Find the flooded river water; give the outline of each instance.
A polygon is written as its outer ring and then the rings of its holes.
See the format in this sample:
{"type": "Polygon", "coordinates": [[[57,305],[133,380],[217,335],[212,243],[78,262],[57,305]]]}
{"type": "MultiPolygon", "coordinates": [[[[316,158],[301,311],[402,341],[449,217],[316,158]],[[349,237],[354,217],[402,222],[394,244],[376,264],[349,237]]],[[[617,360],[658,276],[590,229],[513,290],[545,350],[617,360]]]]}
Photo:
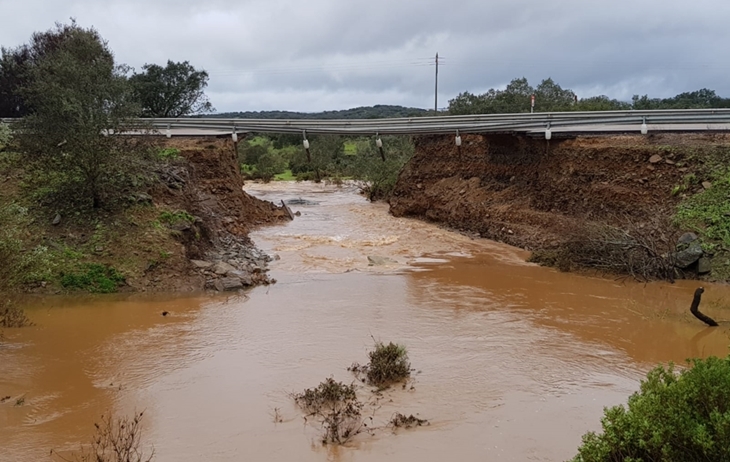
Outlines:
{"type": "MultiPolygon", "coordinates": [[[[30,300],[28,312],[37,326],[6,332],[0,351],[0,397],[12,397],[0,405],[0,461],[48,461],[50,448],[66,452],[87,441],[100,414],[110,411],[120,415],[144,409],[144,445],[154,444],[156,461],[486,461],[565,460],[573,456],[584,431],[599,429],[603,407],[625,402],[646,372],[657,363],[728,354],[728,329],[709,329],[687,315],[696,282],[638,284],[569,274],[524,263],[525,251],[447,231],[427,223],[389,216],[386,204],[368,204],[353,188],[291,183],[246,186],[250,193],[273,201],[298,199],[291,209],[302,212],[293,222],[258,230],[251,236],[260,248],[281,257],[270,265],[276,285],[256,288],[246,296],[90,296],[30,300]],[[351,382],[347,367],[355,361],[365,363],[374,339],[404,343],[416,372],[414,390],[389,390],[373,418],[382,426],[396,411],[430,420],[430,426],[394,433],[386,429],[359,436],[342,448],[324,447],[317,442],[319,429],[305,423],[289,396],[329,377],[351,382]],[[386,265],[368,266],[368,256],[390,258],[386,265]]],[[[724,286],[707,286],[702,308],[722,319],[730,290],[724,286]]]]}

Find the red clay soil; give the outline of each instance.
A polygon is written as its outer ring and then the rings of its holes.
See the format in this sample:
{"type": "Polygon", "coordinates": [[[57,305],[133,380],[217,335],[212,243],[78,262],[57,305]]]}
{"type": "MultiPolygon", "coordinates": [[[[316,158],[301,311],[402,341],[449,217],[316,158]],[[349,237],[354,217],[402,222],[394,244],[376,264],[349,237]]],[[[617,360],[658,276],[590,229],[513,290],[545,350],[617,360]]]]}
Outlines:
{"type": "Polygon", "coordinates": [[[675,186],[685,183],[687,175],[694,174],[697,178],[686,194],[700,189],[708,170],[703,163],[705,153],[730,152],[730,136],[718,134],[660,134],[644,136],[632,135],[583,137],[551,141],[506,135],[464,135],[461,148],[456,148],[453,137],[437,136],[421,137],[416,140],[415,155],[402,171],[390,201],[392,213],[397,216],[416,216],[531,250],[558,247],[576,227],[587,222],[611,223],[618,216],[626,217],[639,226],[668,221],[683,195],[671,193],[675,186]]]}
{"type": "Polygon", "coordinates": [[[165,146],[177,148],[185,161],[176,175],[185,182],[181,189],[169,188],[162,188],[152,194],[163,201],[179,202],[182,198],[181,209],[201,218],[205,228],[215,235],[221,231],[225,231],[235,236],[246,236],[251,229],[257,226],[281,221],[286,215],[286,211],[270,202],[261,200],[250,195],[243,191],[243,179],[239,169],[237,156],[232,141],[228,139],[211,138],[175,138],[166,142],[165,146]]]}
{"type": "MultiPolygon", "coordinates": [[[[137,291],[180,291],[201,290],[206,284],[206,278],[191,264],[190,259],[204,260],[214,254],[233,256],[241,249],[248,248],[255,251],[248,237],[249,231],[258,226],[288,219],[285,211],[270,202],[258,199],[242,191],[243,184],[233,143],[228,139],[209,138],[174,138],[165,142],[163,147],[178,148],[180,160],[173,161],[157,173],[163,181],[150,191],[156,209],[162,207],[169,210],[185,211],[196,218],[194,225],[179,230],[177,239],[182,246],[183,259],[173,257],[145,272],[143,276],[129,282],[137,291]]],[[[265,278],[261,277],[253,280],[266,283],[265,278]]]]}

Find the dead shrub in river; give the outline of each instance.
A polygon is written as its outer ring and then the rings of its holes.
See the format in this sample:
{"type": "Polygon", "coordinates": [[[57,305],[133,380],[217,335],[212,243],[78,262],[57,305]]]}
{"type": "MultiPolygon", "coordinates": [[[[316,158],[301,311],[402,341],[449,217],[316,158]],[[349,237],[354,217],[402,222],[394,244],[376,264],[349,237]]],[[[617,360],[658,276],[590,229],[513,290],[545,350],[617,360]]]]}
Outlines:
{"type": "Polygon", "coordinates": [[[554,251],[537,252],[531,257],[531,261],[557,267],[566,272],[574,268],[592,268],[611,273],[628,275],[640,281],[646,281],[658,279],[673,281],[675,273],[673,252],[675,248],[673,239],[662,230],[671,228],[669,225],[639,225],[625,218],[621,221],[613,221],[624,223],[620,227],[593,223],[589,223],[574,231],[560,248],[554,251]]]}
{"type": "Polygon", "coordinates": [[[401,428],[409,428],[418,427],[429,424],[427,420],[418,418],[413,415],[406,416],[400,413],[396,413],[391,419],[388,423],[388,426],[394,429],[401,428]]]}
{"type": "Polygon", "coordinates": [[[315,388],[307,389],[301,393],[293,395],[295,402],[307,413],[307,417],[317,419],[325,430],[321,441],[325,444],[330,443],[341,444],[346,443],[352,437],[366,429],[367,425],[362,415],[364,405],[357,398],[354,384],[346,385],[329,377],[315,388]]]}
{"type": "Polygon", "coordinates": [[[68,462],[151,462],[154,456],[154,449],[147,455],[140,449],[141,441],[141,423],[143,412],[138,412],[132,417],[121,417],[115,418],[110,415],[102,415],[100,422],[94,424],[95,428],[95,433],[89,446],[83,448],[70,459],[62,457],[55,451],[50,452],[59,459],[68,462]]]}
{"type": "Polygon", "coordinates": [[[374,350],[368,353],[371,362],[363,366],[355,362],[348,370],[354,373],[358,378],[371,385],[381,388],[385,388],[394,383],[400,382],[409,378],[411,370],[406,349],[404,346],[397,344],[391,342],[387,345],[381,342],[376,342],[374,350]]]}
{"type": "Polygon", "coordinates": [[[28,318],[23,310],[13,305],[9,301],[0,302],[0,327],[7,328],[18,328],[32,326],[33,324],[29,318],[28,318]]]}

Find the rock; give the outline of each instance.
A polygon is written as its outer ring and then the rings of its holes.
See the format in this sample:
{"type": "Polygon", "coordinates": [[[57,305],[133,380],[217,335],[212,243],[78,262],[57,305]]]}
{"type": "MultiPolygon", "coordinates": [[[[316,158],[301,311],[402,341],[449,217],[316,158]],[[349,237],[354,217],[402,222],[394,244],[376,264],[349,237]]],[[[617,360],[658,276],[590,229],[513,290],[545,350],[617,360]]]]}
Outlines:
{"type": "Polygon", "coordinates": [[[143,193],[136,193],[135,198],[136,202],[141,203],[151,203],[153,202],[153,198],[149,194],[143,193]]]}
{"type": "Polygon", "coordinates": [[[688,232],[684,234],[678,239],[678,244],[689,244],[697,240],[698,236],[694,233],[690,232],[688,232]]]}
{"type": "Polygon", "coordinates": [[[702,182],[702,187],[706,190],[708,190],[712,188],[712,183],[708,181],[704,181],[706,182],[702,182]]]}
{"type": "Polygon", "coordinates": [[[651,164],[655,164],[660,162],[664,159],[659,155],[657,154],[650,157],[649,161],[651,164]]]}
{"type": "Polygon", "coordinates": [[[214,272],[219,275],[225,275],[230,271],[234,271],[237,269],[236,268],[229,264],[225,262],[218,262],[213,269],[214,272]]]}
{"type": "Polygon", "coordinates": [[[687,249],[675,253],[675,266],[683,269],[688,267],[698,261],[702,257],[704,253],[700,244],[698,241],[693,241],[687,249]]]}
{"type": "Polygon", "coordinates": [[[191,263],[197,268],[201,269],[205,269],[209,268],[213,266],[213,263],[207,261],[197,260],[190,260],[191,263]]]}
{"type": "Polygon", "coordinates": [[[369,266],[382,266],[386,265],[397,264],[397,261],[394,260],[387,257],[377,256],[368,256],[369,266]]]}
{"type": "Polygon", "coordinates": [[[712,269],[711,260],[711,259],[707,257],[703,257],[699,259],[698,264],[698,273],[701,274],[705,274],[710,273],[712,269]]]}
{"type": "Polygon", "coordinates": [[[227,277],[216,280],[214,283],[215,288],[220,292],[230,291],[239,289],[243,288],[243,283],[239,278],[235,277],[227,277]]]}
{"type": "Polygon", "coordinates": [[[226,275],[229,277],[234,277],[239,279],[244,286],[250,286],[253,284],[253,280],[251,274],[245,271],[235,270],[236,271],[231,271],[226,275]]]}
{"type": "Polygon", "coordinates": [[[56,226],[60,224],[61,220],[61,215],[57,213],[52,221],[52,225],[56,226]]]}
{"type": "Polygon", "coordinates": [[[667,159],[665,161],[666,164],[671,165],[675,165],[675,162],[671,160],[667,159]]]}

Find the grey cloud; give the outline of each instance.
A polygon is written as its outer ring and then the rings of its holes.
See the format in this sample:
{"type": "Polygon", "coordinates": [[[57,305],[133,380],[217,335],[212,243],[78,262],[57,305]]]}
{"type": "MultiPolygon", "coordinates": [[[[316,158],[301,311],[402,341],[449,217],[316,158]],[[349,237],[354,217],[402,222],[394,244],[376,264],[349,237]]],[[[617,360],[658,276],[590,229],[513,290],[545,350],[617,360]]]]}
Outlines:
{"type": "Polygon", "coordinates": [[[636,93],[662,97],[707,86],[730,97],[723,45],[730,42],[730,30],[725,26],[730,14],[730,3],[718,0],[696,0],[691,3],[677,0],[616,0],[611,2],[510,0],[410,0],[310,0],[306,2],[290,0],[209,1],[177,0],[111,0],[103,2],[89,0],[23,1],[0,0],[0,44],[11,47],[27,41],[33,31],[47,29],[74,16],[82,26],[95,26],[109,42],[119,61],[140,68],[144,63],[186,60],[210,72],[209,96],[219,111],[280,109],[312,111],[345,108],[358,105],[389,104],[429,107],[433,104],[433,66],[429,66],[436,51],[443,57],[439,90],[440,107],[461,91],[482,92],[508,83],[512,78],[526,76],[534,86],[547,76],[585,96],[603,94],[627,100],[636,93]]]}

